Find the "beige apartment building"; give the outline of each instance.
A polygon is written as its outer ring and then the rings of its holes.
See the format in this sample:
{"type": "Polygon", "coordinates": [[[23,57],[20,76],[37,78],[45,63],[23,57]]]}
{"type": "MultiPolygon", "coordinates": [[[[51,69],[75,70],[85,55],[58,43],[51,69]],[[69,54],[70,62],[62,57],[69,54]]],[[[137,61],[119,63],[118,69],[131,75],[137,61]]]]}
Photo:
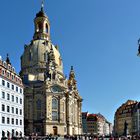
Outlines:
{"type": "Polygon", "coordinates": [[[101,114],[100,113],[96,114],[89,114],[88,112],[84,112],[82,113],[83,117],[82,116],[83,121],[82,119],[83,124],[83,128],[84,132],[83,130],[84,133],[96,135],[101,136],[108,136],[112,134],[112,124],[107,121],[105,117],[101,114]]]}

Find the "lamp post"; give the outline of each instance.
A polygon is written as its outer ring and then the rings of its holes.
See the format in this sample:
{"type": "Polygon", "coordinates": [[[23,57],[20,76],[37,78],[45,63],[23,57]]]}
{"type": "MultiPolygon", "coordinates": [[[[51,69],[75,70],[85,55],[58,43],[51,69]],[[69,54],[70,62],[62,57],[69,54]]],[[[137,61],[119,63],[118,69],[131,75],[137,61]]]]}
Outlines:
{"type": "Polygon", "coordinates": [[[140,56],[140,37],[138,40],[138,51],[137,56],[140,56]]]}

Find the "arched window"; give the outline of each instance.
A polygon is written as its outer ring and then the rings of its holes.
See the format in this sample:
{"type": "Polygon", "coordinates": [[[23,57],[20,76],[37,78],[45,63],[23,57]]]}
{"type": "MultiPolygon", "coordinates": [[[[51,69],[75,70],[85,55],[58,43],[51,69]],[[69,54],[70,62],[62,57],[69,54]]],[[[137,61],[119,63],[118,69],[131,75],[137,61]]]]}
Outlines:
{"type": "Polygon", "coordinates": [[[2,131],[2,137],[5,137],[5,133],[6,132],[2,131]]]}
{"type": "Polygon", "coordinates": [[[10,132],[8,130],[7,132],[7,137],[11,136],[10,135],[10,132]]]}
{"type": "Polygon", "coordinates": [[[39,32],[43,30],[43,23],[41,22],[38,23],[39,32]]]}
{"type": "Polygon", "coordinates": [[[55,98],[53,98],[52,101],[52,119],[53,121],[57,121],[58,119],[58,100],[55,98]]]}
{"type": "Polygon", "coordinates": [[[18,136],[18,132],[16,130],[16,136],[18,136]]]}
{"type": "Polygon", "coordinates": [[[54,81],[56,76],[55,72],[53,72],[52,77],[52,78],[54,81]]]}
{"type": "Polygon", "coordinates": [[[46,24],[46,33],[48,33],[48,24],[46,24]]]}
{"type": "Polygon", "coordinates": [[[52,109],[58,109],[58,100],[55,98],[53,98],[52,101],[52,109]]]}

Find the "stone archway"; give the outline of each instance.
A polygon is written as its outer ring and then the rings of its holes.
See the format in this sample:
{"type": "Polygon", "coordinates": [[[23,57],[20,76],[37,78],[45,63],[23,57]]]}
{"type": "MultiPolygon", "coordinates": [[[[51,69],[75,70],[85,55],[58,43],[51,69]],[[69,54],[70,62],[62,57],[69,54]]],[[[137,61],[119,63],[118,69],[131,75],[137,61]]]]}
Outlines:
{"type": "Polygon", "coordinates": [[[53,126],[53,134],[56,135],[58,134],[58,128],[55,126],[53,126]]]}

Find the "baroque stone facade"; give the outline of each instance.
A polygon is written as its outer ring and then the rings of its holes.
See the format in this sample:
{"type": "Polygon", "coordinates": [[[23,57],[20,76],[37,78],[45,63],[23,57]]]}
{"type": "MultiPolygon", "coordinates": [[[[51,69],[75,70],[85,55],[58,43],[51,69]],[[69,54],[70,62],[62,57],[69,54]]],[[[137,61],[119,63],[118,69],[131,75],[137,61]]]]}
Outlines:
{"type": "Polygon", "coordinates": [[[25,45],[23,54],[21,57],[21,70],[20,74],[22,78],[25,87],[24,91],[25,95],[25,134],[28,135],[32,133],[37,133],[41,135],[46,135],[51,134],[56,135],[58,134],[63,135],[70,134],[68,135],[80,134],[82,133],[81,110],[82,103],[82,99],[78,92],[76,84],[75,75],[74,71],[72,66],[70,72],[69,79],[66,79],[63,72],[63,65],[60,53],[58,47],[52,44],[50,37],[50,23],[48,18],[44,11],[44,5],[42,4],[41,10],[36,15],[34,21],[35,27],[35,31],[33,39],[29,45],[25,45]]]}

